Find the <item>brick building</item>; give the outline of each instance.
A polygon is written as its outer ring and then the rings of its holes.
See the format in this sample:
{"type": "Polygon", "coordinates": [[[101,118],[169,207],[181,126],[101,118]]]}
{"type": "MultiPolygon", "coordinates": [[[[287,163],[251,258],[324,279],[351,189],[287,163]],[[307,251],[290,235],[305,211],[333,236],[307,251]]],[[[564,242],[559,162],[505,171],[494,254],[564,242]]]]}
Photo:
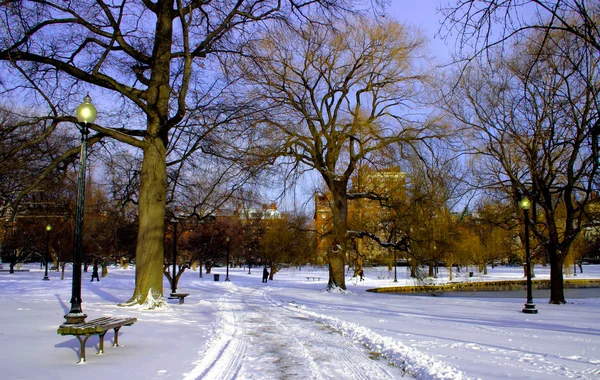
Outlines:
{"type": "MultiPolygon", "coordinates": [[[[359,169],[357,175],[352,178],[351,193],[373,193],[383,197],[387,197],[395,202],[402,202],[405,198],[405,183],[406,173],[400,171],[399,167],[393,167],[385,170],[373,171],[363,167],[359,169]]],[[[388,208],[381,206],[380,201],[364,198],[348,201],[348,225],[350,230],[366,230],[375,233],[383,239],[388,240],[385,221],[392,217],[388,208]]],[[[332,228],[332,220],[331,195],[327,193],[316,193],[315,198],[315,211],[316,251],[319,263],[324,262],[327,251],[331,242],[330,232],[332,228]]],[[[384,261],[389,254],[388,249],[382,249],[377,243],[365,238],[356,240],[354,245],[348,242],[349,250],[355,249],[365,259],[372,261],[384,261]]]]}

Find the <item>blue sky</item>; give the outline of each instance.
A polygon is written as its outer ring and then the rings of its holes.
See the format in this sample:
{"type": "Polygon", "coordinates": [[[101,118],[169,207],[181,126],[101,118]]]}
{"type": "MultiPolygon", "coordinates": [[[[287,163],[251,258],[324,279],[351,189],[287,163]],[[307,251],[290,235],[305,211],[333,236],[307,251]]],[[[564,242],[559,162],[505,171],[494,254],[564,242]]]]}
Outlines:
{"type": "Polygon", "coordinates": [[[416,27],[420,29],[428,40],[428,48],[431,54],[437,57],[439,63],[450,59],[450,53],[454,48],[454,41],[443,41],[440,36],[437,36],[443,17],[436,9],[447,4],[449,0],[423,0],[419,1],[407,0],[391,0],[385,16],[394,18],[406,25],[416,27]]]}

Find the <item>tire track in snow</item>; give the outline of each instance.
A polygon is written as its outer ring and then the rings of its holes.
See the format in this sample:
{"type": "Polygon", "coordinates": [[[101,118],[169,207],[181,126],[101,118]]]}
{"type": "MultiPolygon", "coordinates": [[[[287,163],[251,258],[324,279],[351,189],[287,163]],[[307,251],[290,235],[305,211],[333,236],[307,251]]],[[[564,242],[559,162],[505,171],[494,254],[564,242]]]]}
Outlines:
{"type": "Polygon", "coordinates": [[[253,335],[256,339],[257,355],[266,356],[270,355],[274,357],[277,368],[266,368],[263,359],[260,372],[280,372],[281,378],[288,378],[292,376],[300,377],[300,372],[310,371],[310,379],[323,379],[320,370],[308,351],[295,334],[290,332],[290,325],[295,325],[277,313],[278,309],[273,310],[273,305],[265,303],[264,291],[257,292],[257,288],[250,290],[244,288],[243,301],[247,308],[252,311],[249,315],[250,320],[249,331],[255,331],[253,335]],[[266,348],[266,341],[270,347],[266,348]]]}
{"type": "Polygon", "coordinates": [[[284,332],[287,341],[294,341],[294,346],[305,354],[295,356],[302,357],[309,362],[312,370],[311,378],[315,379],[328,378],[337,378],[364,380],[375,379],[392,379],[402,374],[400,370],[392,367],[385,361],[378,362],[369,357],[365,347],[350,339],[345,337],[329,327],[311,318],[288,309],[282,308],[263,291],[246,294],[246,299],[252,296],[256,299],[252,302],[247,302],[264,318],[268,318],[268,324],[276,324],[280,326],[279,331],[284,332]],[[322,332],[315,334],[315,330],[322,332]]]}
{"type": "Polygon", "coordinates": [[[239,288],[231,284],[230,294],[220,298],[217,304],[219,321],[215,333],[207,345],[206,351],[198,353],[202,358],[194,363],[194,367],[183,379],[292,379],[296,378],[325,379],[336,379],[340,378],[362,380],[399,378],[402,374],[398,368],[391,367],[387,361],[376,361],[369,357],[365,347],[312,318],[281,307],[266,295],[265,291],[258,288],[239,288]]]}
{"type": "Polygon", "coordinates": [[[183,376],[185,380],[202,379],[220,379],[227,380],[236,378],[240,367],[240,363],[247,349],[247,339],[245,323],[240,317],[240,306],[236,299],[232,299],[232,294],[228,294],[217,301],[217,307],[219,310],[217,318],[219,322],[214,334],[207,344],[208,348],[205,352],[199,352],[201,359],[194,363],[194,369],[183,376]]]}

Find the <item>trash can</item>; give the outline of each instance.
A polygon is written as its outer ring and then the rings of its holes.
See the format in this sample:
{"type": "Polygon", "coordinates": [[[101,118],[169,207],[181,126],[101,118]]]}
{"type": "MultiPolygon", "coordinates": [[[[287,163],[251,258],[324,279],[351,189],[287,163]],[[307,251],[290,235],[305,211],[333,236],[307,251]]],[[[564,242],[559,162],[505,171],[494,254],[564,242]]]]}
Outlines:
{"type": "Polygon", "coordinates": [[[473,277],[473,272],[469,272],[469,277],[473,277]]]}
{"type": "Polygon", "coordinates": [[[221,274],[214,274],[214,281],[217,282],[219,281],[220,275],[221,274]]]}

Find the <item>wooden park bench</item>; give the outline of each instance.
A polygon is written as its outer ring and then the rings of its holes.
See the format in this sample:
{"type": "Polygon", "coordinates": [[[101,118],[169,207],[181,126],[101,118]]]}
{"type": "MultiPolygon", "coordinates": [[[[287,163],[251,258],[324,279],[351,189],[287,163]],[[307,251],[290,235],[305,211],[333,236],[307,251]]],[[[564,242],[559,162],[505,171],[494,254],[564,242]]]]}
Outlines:
{"type": "Polygon", "coordinates": [[[309,276],[305,277],[307,278],[307,281],[312,281],[310,280],[318,281],[322,278],[321,277],[309,276]]]}
{"type": "Polygon", "coordinates": [[[114,331],[114,342],[113,347],[118,347],[118,332],[121,327],[133,325],[137,320],[137,318],[124,318],[102,317],[86,322],[71,324],[62,324],[58,329],[58,334],[63,335],[72,335],[76,336],[80,343],[79,362],[82,363],[86,361],[85,350],[85,345],[90,336],[95,335],[99,335],[99,346],[97,354],[104,354],[104,336],[108,330],[113,329],[114,331]]]}
{"type": "Polygon", "coordinates": [[[167,298],[172,299],[179,299],[179,304],[183,304],[184,302],[185,297],[189,296],[189,293],[171,293],[169,297],[167,298]]]}

